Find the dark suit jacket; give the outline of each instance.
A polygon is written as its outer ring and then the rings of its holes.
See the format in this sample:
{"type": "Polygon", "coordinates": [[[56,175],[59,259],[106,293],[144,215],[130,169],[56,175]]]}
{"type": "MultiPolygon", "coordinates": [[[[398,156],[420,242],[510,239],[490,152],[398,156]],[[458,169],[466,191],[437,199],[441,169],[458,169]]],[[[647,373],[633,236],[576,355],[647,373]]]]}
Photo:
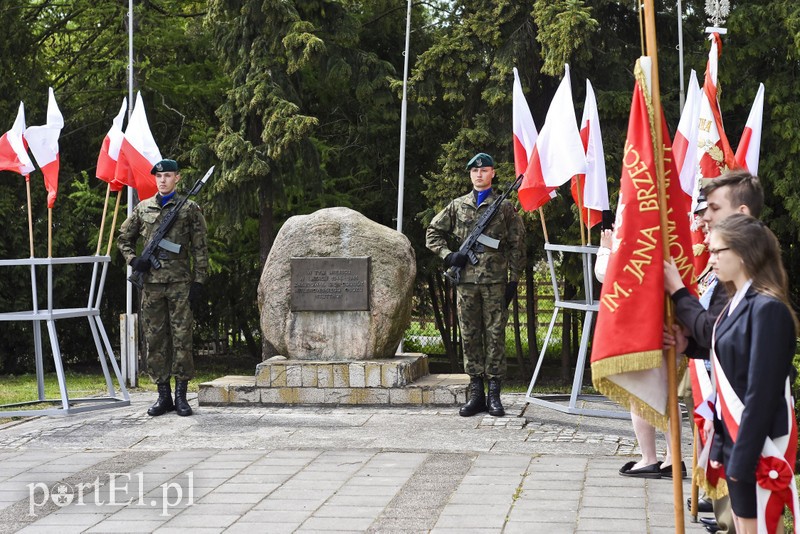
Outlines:
{"type": "Polygon", "coordinates": [[[755,482],[755,471],[766,436],[777,437],[787,434],[788,413],[784,400],[784,388],[787,377],[793,376],[793,359],[796,341],[796,333],[792,317],[787,307],[777,299],[758,293],[751,288],[729,317],[724,310],[717,326],[715,336],[715,351],[727,378],[744,405],[737,441],[734,445],[722,421],[715,421],[717,432],[712,449],[711,458],[723,462],[727,476],[743,481],[755,482]]]}
{"type": "Polygon", "coordinates": [[[718,282],[713,288],[708,310],[703,307],[698,298],[694,296],[685,288],[681,288],[672,295],[675,306],[675,314],[679,321],[689,329],[691,333],[688,346],[685,352],[690,358],[709,359],[713,326],[715,321],[726,305],[730,297],[722,283],[718,282]]]}

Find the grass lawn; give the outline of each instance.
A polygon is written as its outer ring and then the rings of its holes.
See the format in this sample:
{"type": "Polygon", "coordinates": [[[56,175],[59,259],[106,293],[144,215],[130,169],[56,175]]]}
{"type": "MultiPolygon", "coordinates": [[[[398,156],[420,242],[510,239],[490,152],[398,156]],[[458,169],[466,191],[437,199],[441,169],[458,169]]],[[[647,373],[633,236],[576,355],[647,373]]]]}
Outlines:
{"type": "MultiPolygon", "coordinates": [[[[197,392],[199,383],[210,381],[225,375],[254,375],[256,363],[248,359],[229,357],[216,357],[212,359],[200,358],[195,359],[197,375],[189,384],[189,391],[197,392]]],[[[32,401],[38,399],[37,380],[35,372],[17,375],[0,375],[0,405],[32,401]]],[[[107,394],[105,380],[98,365],[96,370],[76,371],[66,371],[66,380],[67,390],[70,397],[87,397],[107,394]]],[[[54,371],[44,373],[45,397],[51,399],[61,399],[57,377],[54,371]]],[[[144,373],[140,373],[139,386],[128,390],[133,392],[156,391],[156,385],[144,373]]],[[[32,409],[52,406],[42,404],[24,407],[32,409]]],[[[116,380],[112,380],[114,387],[117,388],[116,380]]]]}

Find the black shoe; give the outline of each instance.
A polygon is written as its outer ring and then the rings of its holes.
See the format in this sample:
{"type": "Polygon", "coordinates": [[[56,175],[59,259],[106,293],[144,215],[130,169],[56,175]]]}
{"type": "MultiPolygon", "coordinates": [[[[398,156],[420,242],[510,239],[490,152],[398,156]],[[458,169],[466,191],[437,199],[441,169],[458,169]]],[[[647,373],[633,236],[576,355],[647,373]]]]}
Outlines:
{"type": "Polygon", "coordinates": [[[148,415],[153,416],[159,416],[169,411],[175,410],[175,406],[172,399],[171,389],[169,381],[157,384],[159,396],[157,400],[147,411],[148,415]]]}
{"type": "Polygon", "coordinates": [[[463,417],[468,417],[487,411],[486,398],[484,391],[483,379],[478,376],[472,376],[470,380],[469,388],[468,392],[469,396],[467,403],[462,406],[459,411],[459,415],[463,417]]]}
{"type": "Polygon", "coordinates": [[[706,526],[705,527],[706,531],[710,533],[710,534],[714,534],[721,530],[719,526],[715,525],[714,526],[708,525],[706,526]]]}
{"type": "Polygon", "coordinates": [[[193,412],[186,398],[188,384],[188,380],[180,380],[176,378],[175,405],[175,409],[178,416],[190,416],[193,412]]]}
{"type": "Polygon", "coordinates": [[[716,518],[712,518],[702,517],[698,520],[706,527],[714,527],[719,528],[718,525],[716,518]]]}
{"type": "MultiPolygon", "coordinates": [[[[713,513],[713,507],[712,502],[704,498],[698,498],[698,513],[713,513]]],[[[692,501],[691,496],[687,500],[687,509],[691,512],[692,501]]]]}
{"type": "Polygon", "coordinates": [[[635,477],[653,479],[660,479],[662,475],[660,469],[660,462],[641,467],[637,469],[633,469],[636,463],[635,461],[629,461],[620,468],[619,474],[623,476],[635,477]]]}
{"type": "MultiPolygon", "coordinates": [[[[660,470],[662,478],[672,478],[672,465],[664,467],[663,465],[660,470]]],[[[681,465],[682,479],[687,479],[687,470],[684,462],[682,460],[681,465]]]]}
{"type": "Polygon", "coordinates": [[[500,379],[496,378],[490,378],[488,382],[488,386],[487,405],[488,411],[491,416],[500,417],[504,416],[505,412],[501,402],[500,396],[501,384],[500,379]]]}

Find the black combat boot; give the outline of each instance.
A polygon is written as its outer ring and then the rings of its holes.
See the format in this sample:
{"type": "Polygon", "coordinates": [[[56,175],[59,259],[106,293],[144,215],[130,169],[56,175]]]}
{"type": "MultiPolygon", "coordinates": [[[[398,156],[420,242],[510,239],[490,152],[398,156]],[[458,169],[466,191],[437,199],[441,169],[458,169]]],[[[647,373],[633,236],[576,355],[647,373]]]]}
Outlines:
{"type": "Polygon", "coordinates": [[[487,401],[489,414],[496,417],[501,417],[506,414],[502,405],[500,397],[501,383],[499,378],[490,378],[488,382],[488,390],[487,401]]]}
{"type": "Polygon", "coordinates": [[[478,376],[471,376],[468,393],[469,397],[467,403],[460,408],[459,415],[463,417],[469,417],[487,410],[486,403],[486,398],[484,392],[484,385],[482,377],[478,376]]]}
{"type": "Polygon", "coordinates": [[[190,416],[193,412],[186,398],[188,385],[188,380],[181,380],[176,378],[175,403],[175,407],[177,415],[182,416],[190,416]]]}
{"type": "Polygon", "coordinates": [[[159,416],[169,411],[175,410],[175,406],[172,399],[171,389],[169,381],[157,384],[159,396],[157,400],[148,410],[148,415],[153,416],[159,416]]]}

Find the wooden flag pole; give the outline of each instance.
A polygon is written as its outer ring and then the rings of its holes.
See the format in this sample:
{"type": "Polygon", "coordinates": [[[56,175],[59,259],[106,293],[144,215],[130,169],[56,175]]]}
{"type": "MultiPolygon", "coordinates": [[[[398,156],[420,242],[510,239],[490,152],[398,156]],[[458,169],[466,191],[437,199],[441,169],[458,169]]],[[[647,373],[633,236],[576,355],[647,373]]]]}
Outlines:
{"type": "Polygon", "coordinates": [[[100,227],[98,234],[98,241],[95,255],[99,256],[101,248],[102,242],[102,238],[104,229],[104,225],[110,196],[110,184],[107,184],[107,188],[101,220],[100,227]]]}
{"type": "Polygon", "coordinates": [[[549,239],[542,207],[538,208],[538,209],[544,237],[546,243],[549,243],[549,239]]]}
{"type": "MultiPolygon", "coordinates": [[[[697,446],[699,437],[698,434],[698,427],[695,423],[694,427],[693,438],[692,473],[691,498],[692,500],[690,514],[692,517],[692,522],[697,523],[698,509],[699,487],[695,482],[694,473],[697,466],[697,446]]],[[[691,416],[691,410],[690,412],[690,418],[691,416]]]]}
{"type": "Polygon", "coordinates": [[[52,208],[48,208],[48,258],[52,258],[52,208]]]}
{"type": "Polygon", "coordinates": [[[583,201],[582,199],[580,181],[578,180],[577,194],[578,198],[577,207],[578,205],[579,219],[580,237],[582,246],[586,246],[586,240],[584,234],[583,210],[582,207],[583,201]]]}
{"type": "Polygon", "coordinates": [[[32,217],[32,208],[31,195],[30,182],[27,176],[26,177],[27,201],[28,219],[29,233],[30,255],[31,259],[35,256],[34,251],[33,230],[32,217]]]}
{"type": "Polygon", "coordinates": [[[120,204],[122,192],[121,190],[117,192],[117,197],[114,211],[112,219],[112,223],[110,233],[109,231],[109,236],[106,255],[110,256],[113,240],[113,235],[115,230],[120,204]]]}
{"type": "Polygon", "coordinates": [[[591,220],[591,215],[592,211],[590,208],[587,213],[588,218],[587,225],[587,245],[591,245],[591,227],[592,229],[591,220]]]}
{"type": "MultiPolygon", "coordinates": [[[[657,180],[659,195],[659,207],[661,223],[662,243],[664,258],[670,258],[666,197],[666,189],[664,165],[664,145],[662,137],[662,113],[658,72],[657,47],[654,0],[645,0],[645,21],[647,54],[652,60],[652,100],[654,113],[653,122],[655,146],[657,180]]],[[[681,440],[680,415],[678,410],[677,395],[676,347],[672,346],[666,351],[668,382],[668,408],[672,458],[673,483],[675,522],[675,533],[685,533],[683,507],[683,495],[681,461],[681,440]]],[[[671,298],[667,297],[665,301],[665,322],[667,331],[672,332],[674,318],[671,298]]]]}

